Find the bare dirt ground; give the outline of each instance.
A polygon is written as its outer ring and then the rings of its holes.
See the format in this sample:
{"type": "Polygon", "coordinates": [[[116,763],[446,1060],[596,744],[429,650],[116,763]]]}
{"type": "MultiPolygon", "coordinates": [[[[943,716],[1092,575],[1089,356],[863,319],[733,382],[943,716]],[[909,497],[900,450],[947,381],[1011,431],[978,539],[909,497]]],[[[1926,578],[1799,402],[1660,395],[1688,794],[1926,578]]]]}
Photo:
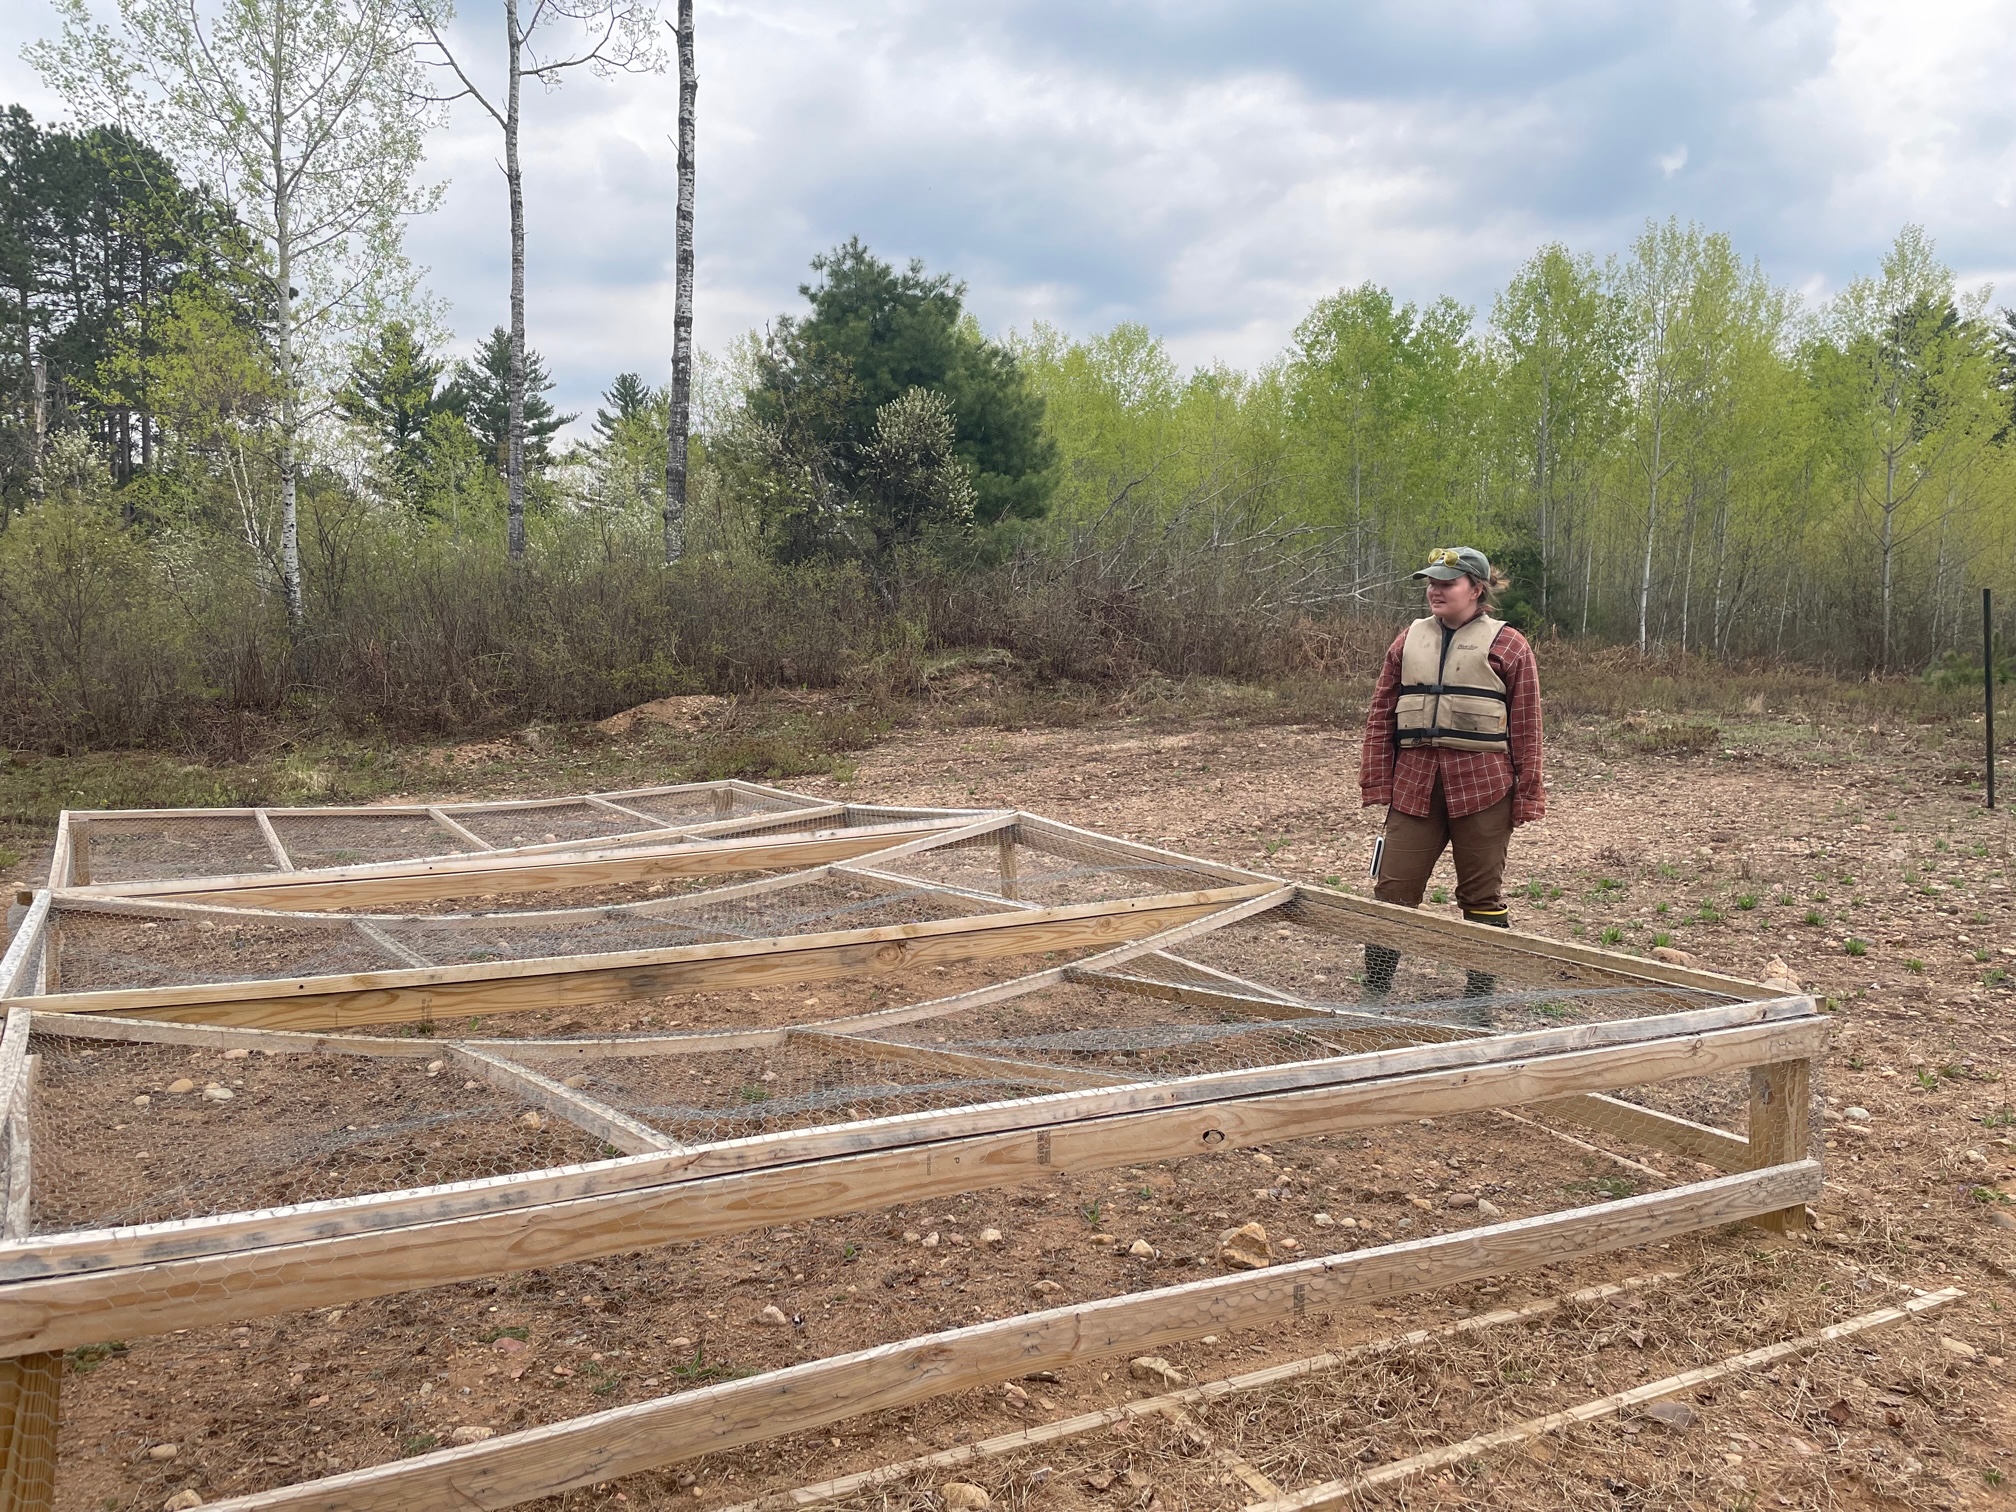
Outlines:
{"type": "MultiPolygon", "coordinates": [[[[1895,1283],[1965,1288],[1967,1300],[1927,1321],[1860,1338],[1686,1396],[1695,1418],[1681,1429],[1627,1416],[1370,1496],[1369,1504],[1517,1507],[1984,1507],[2010,1504],[2016,1441],[2008,1362],[2016,1297],[2016,1098],[2016,826],[1946,781],[1919,730],[1823,729],[1761,711],[1704,755],[1641,755],[1628,728],[1590,723],[1552,733],[1552,816],[1516,837],[1509,880],[1518,928],[1641,952],[1669,943],[1713,968],[1755,977],[1776,956],[1834,1005],[1836,1031],[1821,1080],[1829,1185],[1816,1233],[1783,1241],[1738,1231],[1168,1349],[1169,1360],[1196,1382],[1629,1274],[1679,1273],[1626,1298],[1365,1363],[1306,1383],[1196,1408],[1191,1426],[1156,1418],[966,1468],[999,1507],[1149,1512],[1242,1506],[1257,1495],[1222,1450],[1291,1491],[1892,1303],[1895,1283]]],[[[1355,1243],[1463,1227],[1448,1194],[1482,1195],[1512,1218],[1632,1189],[1618,1164],[1484,1116],[1076,1177],[301,1315],[79,1351],[65,1380],[61,1507],[155,1509],[185,1487],[209,1500],[424,1451],[466,1429],[505,1431],[1034,1306],[1032,1283],[1054,1281],[1053,1302],[1094,1297],[1213,1275],[1217,1231],[1252,1218],[1309,1253],[1340,1246],[1316,1213],[1353,1218],[1355,1243]],[[755,1321],[766,1304],[799,1321],[778,1329],[755,1321]]],[[[1355,737],[1330,727],[1174,728],[1097,723],[1073,729],[924,728],[897,733],[836,777],[781,784],[865,800],[1012,806],[1288,876],[1360,887],[1379,813],[1358,807],[1355,737]]],[[[965,1394],[574,1493],[551,1506],[711,1509],[1150,1394],[1120,1359],[965,1394]]],[[[943,1472],[881,1486],[853,1506],[936,1507],[943,1472]]],[[[719,1023],[729,1004],[686,999],[654,1005],[649,1022],[719,1023]]]]}

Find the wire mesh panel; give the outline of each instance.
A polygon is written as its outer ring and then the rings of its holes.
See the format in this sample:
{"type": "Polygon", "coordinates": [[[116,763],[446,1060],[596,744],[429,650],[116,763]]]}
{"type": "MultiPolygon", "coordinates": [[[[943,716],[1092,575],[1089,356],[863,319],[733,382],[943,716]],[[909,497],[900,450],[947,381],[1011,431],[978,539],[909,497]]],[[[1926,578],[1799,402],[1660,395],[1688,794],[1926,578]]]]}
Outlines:
{"type": "Polygon", "coordinates": [[[1166,954],[1130,963],[1127,972],[1224,992],[1241,992],[1240,981],[1320,1006],[1344,1008],[1449,1027],[1503,1033],[1574,1023],[1639,1018],[1731,1001],[1721,994],[1693,988],[1621,980],[1617,975],[1572,962],[1490,948],[1492,941],[1413,940],[1387,931],[1384,921],[1369,921],[1363,935],[1289,922],[1278,912],[1213,931],[1166,954]],[[1488,965],[1457,964],[1452,955],[1488,965]]]}
{"type": "Polygon", "coordinates": [[[318,814],[311,810],[273,811],[268,816],[295,869],[334,868],[473,852],[479,848],[424,814],[318,814]]]}
{"type": "Polygon", "coordinates": [[[668,827],[703,824],[729,816],[729,800],[717,798],[717,788],[704,787],[650,793],[609,795],[611,801],[659,820],[668,827]]]}
{"type": "MultiPolygon", "coordinates": [[[[88,874],[91,884],[248,874],[279,870],[278,864],[255,820],[249,815],[205,815],[190,817],[126,818],[94,816],[88,819],[88,874]]],[[[80,821],[73,819],[73,847],[80,821]]]]}
{"type": "Polygon", "coordinates": [[[703,1144],[766,1133],[968,1106],[1057,1090],[1048,1084],[953,1070],[795,1041],[759,1050],[591,1059],[571,1064],[567,1084],[663,1131],[683,1144],[703,1144]]]}
{"type": "Polygon", "coordinates": [[[1056,842],[1011,828],[904,857],[883,869],[927,882],[1006,897],[1039,906],[1109,901],[1127,897],[1206,890],[1223,885],[1222,877],[1172,864],[1056,842]]]}
{"type": "Polygon", "coordinates": [[[817,877],[798,885],[739,896],[671,893],[610,906],[465,913],[335,916],[237,910],[61,908],[51,917],[61,969],[49,990],[84,991],[323,976],[406,968],[599,955],[877,927],[986,913],[986,904],[841,877],[817,877]]]}
{"type": "Polygon", "coordinates": [[[42,1233],[162,1221],[450,1182],[594,1159],[608,1153],[598,1139],[459,1070],[451,1061],[261,1053],[98,1041],[36,1033],[31,1046],[40,1059],[33,1113],[33,1226],[42,1233]]]}
{"type": "Polygon", "coordinates": [[[407,965],[344,921],[273,914],[171,914],[57,908],[52,912],[50,930],[53,964],[47,991],[80,992],[288,978],[396,969],[407,965]]]}
{"type": "Polygon", "coordinates": [[[492,845],[501,848],[591,839],[646,829],[649,824],[583,801],[563,803],[459,810],[452,815],[456,822],[492,845]]]}
{"type": "Polygon", "coordinates": [[[1132,1079],[1153,1079],[1314,1060],[1391,1046],[1402,1041],[1384,1025],[1292,1014],[1286,1006],[1278,1018],[1082,986],[1063,986],[874,1033],[875,1039],[1040,1064],[1106,1072],[1132,1079]]]}

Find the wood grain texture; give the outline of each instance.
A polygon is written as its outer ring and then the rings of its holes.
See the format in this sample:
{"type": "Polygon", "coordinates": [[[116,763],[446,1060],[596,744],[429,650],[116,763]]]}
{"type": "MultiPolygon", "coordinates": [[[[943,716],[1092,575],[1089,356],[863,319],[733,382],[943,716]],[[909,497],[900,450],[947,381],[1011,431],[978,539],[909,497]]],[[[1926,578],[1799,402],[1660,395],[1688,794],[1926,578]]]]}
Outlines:
{"type": "MultiPolygon", "coordinates": [[[[91,896],[176,898],[280,910],[360,909],[383,904],[465,896],[594,886],[735,871],[794,867],[862,856],[961,828],[966,820],[952,818],[766,836],[693,839],[685,831],[665,830],[666,843],[652,844],[637,836],[599,837],[591,842],[556,842],[565,850],[549,851],[543,846],[325,869],[311,873],[260,872],[231,876],[113,884],[89,889],[91,896]]],[[[767,815],[737,826],[803,817],[767,815]]]]}
{"type": "MultiPolygon", "coordinates": [[[[984,1134],[552,1204],[140,1266],[0,1284],[0,1356],[314,1307],[547,1266],[624,1251],[1006,1185],[1061,1170],[1092,1170],[1359,1129],[1673,1077],[1703,1075],[1819,1050],[1824,1024],[1763,1024],[1682,1039],[1573,1052],[1540,1060],[1447,1070],[984,1134]]],[[[1135,1090],[1060,1095],[1095,1099],[1135,1090]]],[[[942,1128],[949,1117],[924,1115],[942,1128]]]]}
{"type": "Polygon", "coordinates": [[[37,1006],[51,1012],[90,1013],[296,1031],[336,1030],[419,1019],[581,1006],[704,988],[752,987],[819,979],[827,975],[884,973],[918,965],[1053,951],[1131,940],[1213,912],[1250,894],[1246,887],[1208,892],[923,921],[898,925],[772,939],[299,979],[57,994],[37,1006]]]}
{"type": "Polygon", "coordinates": [[[1755,1168],[1748,1141],[1742,1136],[1608,1096],[1592,1094],[1545,1103],[1534,1109],[1583,1126],[1732,1172],[1755,1168]]]}
{"type": "MultiPolygon", "coordinates": [[[[1748,1151],[1751,1169],[1807,1156],[1810,1143],[1810,1112],[1812,1093],[1812,1057],[1800,1057],[1773,1064],[1754,1066],[1751,1070],[1748,1151]]],[[[1803,1231],[1810,1225],[1806,1209],[1802,1205],[1764,1216],[1758,1226],[1777,1232],[1803,1231]]]]}
{"type": "Polygon", "coordinates": [[[826,1359],[349,1474],[213,1504],[231,1512],[378,1512],[421,1506],[507,1507],[531,1499],[1025,1374],[1305,1315],[1345,1305],[1664,1240],[1802,1200],[1821,1189],[1818,1166],[1804,1162],[1586,1208],[991,1322],[826,1359]]]}
{"type": "Polygon", "coordinates": [[[48,889],[38,890],[0,960],[0,1000],[28,995],[31,990],[29,979],[31,967],[37,958],[52,906],[52,894],[48,889]]]}
{"type": "MultiPolygon", "coordinates": [[[[0,1280],[8,1281],[157,1264],[200,1256],[249,1251],[607,1196],[647,1193],[729,1174],[882,1151],[901,1150],[968,1136],[1049,1129],[1061,1124],[1422,1073],[1758,1026],[1819,1026],[1822,1020],[1795,1001],[1704,1008],[1652,1022],[1614,1021],[1530,1031],[1493,1043],[1470,1041],[1374,1052],[1346,1057],[1000,1102],[951,1112],[903,1114],[849,1125],[788,1131],[703,1146],[679,1155],[645,1156],[271,1209],[106,1230],[44,1235],[33,1246],[0,1243],[0,1280]]],[[[419,1056],[440,1054],[440,1046],[405,1040],[419,1056]]]]}

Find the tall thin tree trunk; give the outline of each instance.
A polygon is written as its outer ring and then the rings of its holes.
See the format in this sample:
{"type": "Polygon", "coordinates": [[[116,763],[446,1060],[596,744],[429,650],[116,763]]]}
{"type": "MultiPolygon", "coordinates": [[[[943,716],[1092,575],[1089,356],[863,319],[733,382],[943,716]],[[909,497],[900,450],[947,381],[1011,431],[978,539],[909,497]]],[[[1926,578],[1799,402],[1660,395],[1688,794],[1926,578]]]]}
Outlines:
{"type": "Polygon", "coordinates": [[[510,559],[520,560],[526,552],[525,499],[525,414],[526,350],[524,301],[525,229],[519,143],[521,76],[523,39],[519,26],[517,0],[505,0],[508,59],[508,96],[504,131],[510,243],[510,350],[507,383],[507,549],[510,559]]]}
{"type": "Polygon", "coordinates": [[[1639,649],[1642,655],[1647,652],[1649,641],[1649,603],[1653,561],[1659,488],[1662,474],[1660,468],[1663,433],[1663,418],[1654,424],[1652,461],[1648,499],[1647,521],[1639,597],[1639,649]]]}
{"type": "Polygon", "coordinates": [[[1880,670],[1887,672],[1891,664],[1893,584],[1893,566],[1895,515],[1898,506],[1895,495],[1896,462],[1897,454],[1893,449],[1886,457],[1885,474],[1885,496],[1882,508],[1881,546],[1881,584],[1882,618],[1880,660],[1880,670]]]}
{"type": "Polygon", "coordinates": [[[694,217],[696,72],[695,67],[692,0],[679,0],[676,32],[679,74],[678,179],[675,225],[675,298],[671,388],[668,418],[666,480],[663,523],[665,559],[668,565],[682,559],[685,549],[691,388],[694,279],[694,217]]]}
{"type": "MultiPolygon", "coordinates": [[[[291,640],[298,659],[305,614],[299,550],[297,455],[299,416],[296,362],[292,332],[293,311],[291,217],[292,206],[283,151],[288,125],[280,86],[276,80],[270,93],[268,126],[275,216],[277,360],[281,405],[278,465],[281,497],[281,583],[291,640]]],[[[289,57],[286,33],[287,7],[274,7],[274,59],[289,57]]]]}

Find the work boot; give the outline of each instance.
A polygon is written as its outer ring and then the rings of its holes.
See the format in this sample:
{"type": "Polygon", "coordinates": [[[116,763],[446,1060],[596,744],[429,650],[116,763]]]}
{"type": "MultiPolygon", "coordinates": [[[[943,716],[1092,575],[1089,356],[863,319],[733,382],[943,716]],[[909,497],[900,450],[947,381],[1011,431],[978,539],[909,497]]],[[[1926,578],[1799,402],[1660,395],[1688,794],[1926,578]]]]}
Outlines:
{"type": "MultiPolygon", "coordinates": [[[[1463,995],[1466,999],[1490,999],[1496,995],[1497,981],[1495,974],[1471,968],[1466,970],[1466,980],[1463,995]]],[[[1494,927],[1509,928],[1509,910],[1501,908],[1494,910],[1464,910],[1463,916],[1466,921],[1494,927]]],[[[1488,1007],[1478,1009],[1476,1022],[1482,1027],[1491,1027],[1493,1015],[1488,1007]]]]}
{"type": "Polygon", "coordinates": [[[1402,954],[1395,948],[1368,943],[1364,948],[1365,969],[1364,974],[1365,997],[1367,1001],[1384,1001],[1392,989],[1402,954]]]}

